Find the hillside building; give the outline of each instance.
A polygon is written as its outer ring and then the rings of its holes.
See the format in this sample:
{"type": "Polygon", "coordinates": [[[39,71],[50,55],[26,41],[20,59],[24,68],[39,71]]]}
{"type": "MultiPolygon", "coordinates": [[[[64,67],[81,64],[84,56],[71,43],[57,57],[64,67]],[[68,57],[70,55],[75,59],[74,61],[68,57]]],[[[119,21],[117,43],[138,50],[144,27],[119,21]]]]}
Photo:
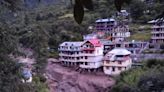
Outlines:
{"type": "Polygon", "coordinates": [[[109,40],[117,42],[122,41],[123,41],[127,38],[130,37],[130,34],[128,25],[124,25],[120,26],[116,26],[113,30],[107,32],[108,36],[111,37],[109,40]]]}
{"type": "Polygon", "coordinates": [[[102,64],[103,54],[103,46],[98,39],[93,39],[91,40],[85,41],[85,42],[82,46],[82,52],[80,60],[80,68],[89,69],[95,69],[101,67],[103,63],[102,64]]]}
{"type": "Polygon", "coordinates": [[[127,50],[122,48],[117,48],[115,49],[114,49],[109,52],[105,55],[104,59],[103,63],[104,61],[103,67],[104,73],[108,75],[117,75],[121,73],[123,71],[130,69],[132,65],[132,60],[130,56],[131,54],[132,53],[127,50]]]}
{"type": "MultiPolygon", "coordinates": [[[[118,21],[114,20],[116,19],[111,18],[109,19],[102,19],[96,20],[95,27],[94,29],[96,30],[97,34],[97,35],[101,35],[97,33],[100,33],[100,32],[104,35],[98,37],[101,38],[107,37],[109,39],[107,40],[116,41],[122,41],[126,40],[126,38],[130,37],[130,34],[129,27],[126,23],[124,24],[119,24],[118,21]]],[[[124,12],[122,13],[125,15],[126,15],[124,12]]]]}
{"type": "Polygon", "coordinates": [[[59,53],[59,61],[63,64],[69,66],[78,65],[79,63],[79,61],[81,57],[81,51],[82,51],[81,47],[84,42],[64,42],[61,44],[60,45],[58,49],[59,53]]]}
{"type": "Polygon", "coordinates": [[[88,40],[81,42],[64,42],[60,45],[58,51],[59,49],[59,58],[60,56],[59,61],[63,64],[69,66],[77,66],[77,64],[80,68],[89,69],[93,69],[98,68],[102,66],[103,52],[103,46],[98,39],[90,39],[92,40],[88,40]]]}
{"type": "Polygon", "coordinates": [[[152,34],[151,39],[151,43],[155,43],[154,44],[158,43],[159,44],[164,43],[164,19],[156,19],[158,20],[154,20],[147,22],[151,24],[152,24],[152,29],[151,36],[152,34]]]}
{"type": "Polygon", "coordinates": [[[116,20],[112,18],[108,19],[100,19],[96,20],[95,25],[95,30],[98,31],[109,31],[113,30],[113,29],[117,24],[116,20]]]}

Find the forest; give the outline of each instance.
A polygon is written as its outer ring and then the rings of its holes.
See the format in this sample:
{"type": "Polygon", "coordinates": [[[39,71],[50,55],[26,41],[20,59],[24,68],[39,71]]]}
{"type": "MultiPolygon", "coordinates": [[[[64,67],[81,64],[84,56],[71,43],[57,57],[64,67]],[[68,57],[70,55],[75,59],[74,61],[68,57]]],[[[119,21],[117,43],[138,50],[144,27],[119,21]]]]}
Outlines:
{"type": "MultiPolygon", "coordinates": [[[[47,58],[52,57],[57,58],[57,49],[60,42],[67,41],[73,41],[82,40],[82,35],[92,32],[87,27],[93,24],[97,18],[106,18],[113,17],[118,12],[114,4],[114,0],[93,0],[93,5],[94,7],[92,11],[85,9],[84,19],[80,25],[74,20],[73,13],[73,5],[72,0],[50,0],[50,2],[46,2],[43,0],[36,0],[34,5],[34,1],[25,2],[26,0],[1,0],[0,3],[0,65],[0,92],[48,92],[48,88],[46,82],[46,78],[42,75],[45,71],[46,62],[47,58]],[[20,79],[21,77],[20,70],[22,65],[11,59],[10,59],[9,55],[12,54],[16,57],[17,56],[25,55],[18,48],[29,48],[33,50],[34,54],[33,58],[35,58],[36,62],[34,66],[35,75],[32,83],[22,83],[20,79]],[[25,1],[21,3],[20,1],[25,1]]],[[[149,60],[144,63],[142,67],[135,69],[130,70],[121,74],[120,76],[116,78],[117,82],[115,86],[112,88],[112,92],[162,92],[164,85],[164,62],[161,60],[149,60]]],[[[147,26],[147,21],[161,17],[164,17],[163,11],[164,9],[164,0],[143,0],[131,0],[130,5],[124,4],[121,9],[126,9],[130,14],[130,20],[131,18],[130,27],[134,37],[138,36],[138,25],[143,25],[147,26]]],[[[145,26],[146,31],[144,32],[146,36],[137,39],[147,40],[150,35],[146,32],[150,30],[149,25],[147,29],[145,26]]]]}

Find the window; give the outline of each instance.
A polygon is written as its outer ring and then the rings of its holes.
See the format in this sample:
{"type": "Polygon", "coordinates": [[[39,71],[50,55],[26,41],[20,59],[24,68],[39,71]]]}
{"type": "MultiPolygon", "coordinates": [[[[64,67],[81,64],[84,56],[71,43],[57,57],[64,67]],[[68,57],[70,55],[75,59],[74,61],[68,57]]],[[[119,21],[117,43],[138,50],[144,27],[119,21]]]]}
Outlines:
{"type": "Polygon", "coordinates": [[[112,71],[115,71],[115,67],[112,67],[112,71]]]}
{"type": "Polygon", "coordinates": [[[77,57],[77,60],[79,60],[79,57],[77,57]]]}
{"type": "Polygon", "coordinates": [[[85,59],[88,59],[87,55],[86,57],[85,55],[85,59]]]}
{"type": "Polygon", "coordinates": [[[109,62],[111,61],[106,61],[107,64],[111,63],[109,62]]]}
{"type": "Polygon", "coordinates": [[[116,47],[121,47],[121,44],[116,44],[116,47]]]}
{"type": "Polygon", "coordinates": [[[85,65],[88,65],[87,61],[86,63],[85,61],[85,65]]]}
{"type": "Polygon", "coordinates": [[[118,61],[118,64],[122,64],[122,61],[118,61]]]}
{"type": "Polygon", "coordinates": [[[118,70],[121,70],[121,67],[118,67],[118,70]]]}
{"type": "Polygon", "coordinates": [[[109,69],[109,66],[106,66],[106,69],[109,69]]]}

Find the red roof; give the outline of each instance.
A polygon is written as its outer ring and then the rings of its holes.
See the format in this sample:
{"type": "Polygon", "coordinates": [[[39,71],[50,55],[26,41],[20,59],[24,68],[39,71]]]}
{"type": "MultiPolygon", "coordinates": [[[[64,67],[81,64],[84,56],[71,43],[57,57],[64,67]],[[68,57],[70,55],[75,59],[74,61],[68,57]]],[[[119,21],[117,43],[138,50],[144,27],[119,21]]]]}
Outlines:
{"type": "Polygon", "coordinates": [[[88,41],[91,43],[96,47],[100,47],[102,45],[98,39],[92,39],[88,41]]]}

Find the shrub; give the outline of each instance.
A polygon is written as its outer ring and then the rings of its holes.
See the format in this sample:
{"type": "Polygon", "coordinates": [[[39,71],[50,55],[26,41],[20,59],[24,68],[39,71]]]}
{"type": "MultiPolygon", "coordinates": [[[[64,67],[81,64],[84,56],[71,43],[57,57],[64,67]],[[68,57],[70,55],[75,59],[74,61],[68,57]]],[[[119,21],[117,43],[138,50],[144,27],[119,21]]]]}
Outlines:
{"type": "Polygon", "coordinates": [[[149,68],[153,68],[155,66],[159,66],[157,65],[164,66],[164,62],[161,60],[153,59],[151,59],[147,61],[146,62],[145,66],[149,68]]]}

